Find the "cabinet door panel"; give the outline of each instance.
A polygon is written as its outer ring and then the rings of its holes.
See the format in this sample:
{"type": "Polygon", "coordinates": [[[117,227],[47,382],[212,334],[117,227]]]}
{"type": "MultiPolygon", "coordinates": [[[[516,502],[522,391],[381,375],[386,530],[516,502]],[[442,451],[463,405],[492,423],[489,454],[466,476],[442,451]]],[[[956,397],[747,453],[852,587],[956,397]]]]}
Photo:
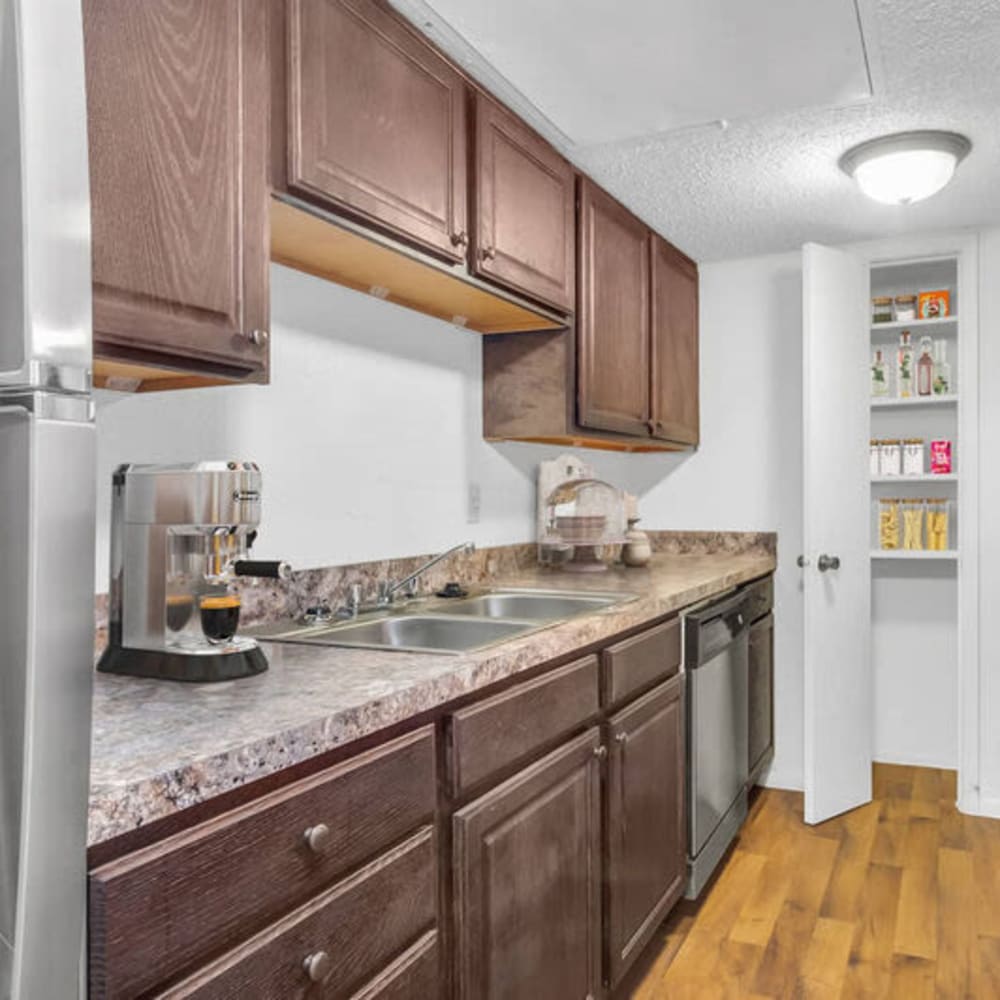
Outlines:
{"type": "Polygon", "coordinates": [[[455,866],[455,934],[458,953],[458,995],[465,1000],[521,1000],[528,997],[574,1000],[600,995],[600,871],[599,732],[594,728],[456,813],[453,819],[455,866]]]}
{"type": "Polygon", "coordinates": [[[83,3],[90,156],[95,353],[231,374],[259,371],[267,364],[266,345],[253,343],[247,334],[268,324],[267,129],[267,68],[265,50],[265,11],[261,0],[219,0],[213,3],[118,0],[87,0],[83,3]]]}
{"type": "Polygon", "coordinates": [[[750,628],[749,647],[749,760],[751,777],[755,778],[773,748],[773,613],[756,623],[750,628]]]}
{"type": "Polygon", "coordinates": [[[610,719],[610,748],[607,804],[608,876],[610,977],[613,985],[617,983],[682,893],[686,871],[686,851],[684,815],[684,766],[683,675],[676,676],[610,719]]]}
{"type": "Polygon", "coordinates": [[[578,422],[585,427],[648,437],[650,416],[649,339],[649,231],[640,221],[588,180],[581,181],[578,325],[578,422]]]}
{"type": "Polygon", "coordinates": [[[453,259],[464,259],[467,246],[465,85],[457,71],[390,12],[373,0],[292,0],[289,27],[289,188],[371,219],[385,229],[453,259]]]}
{"type": "Polygon", "coordinates": [[[575,200],[573,168],[556,151],[513,116],[483,94],[476,94],[476,217],[473,266],[476,273],[567,311],[571,311],[575,289],[575,200]]]}
{"type": "Polygon", "coordinates": [[[653,234],[651,246],[652,311],[651,318],[651,387],[654,436],[695,446],[699,440],[698,274],[696,266],[657,235],[653,234]]]}

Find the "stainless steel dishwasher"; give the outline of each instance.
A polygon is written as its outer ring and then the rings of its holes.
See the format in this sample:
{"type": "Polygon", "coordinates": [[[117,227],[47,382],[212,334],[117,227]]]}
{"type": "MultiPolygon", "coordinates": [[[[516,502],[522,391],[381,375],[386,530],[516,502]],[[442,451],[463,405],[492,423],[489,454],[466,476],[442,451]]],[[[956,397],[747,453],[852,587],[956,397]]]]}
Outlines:
{"type": "Polygon", "coordinates": [[[692,609],[684,618],[685,657],[687,674],[687,769],[686,784],[688,819],[688,881],[686,897],[692,900],[698,896],[747,816],[748,748],[748,618],[745,595],[738,592],[692,609]]]}

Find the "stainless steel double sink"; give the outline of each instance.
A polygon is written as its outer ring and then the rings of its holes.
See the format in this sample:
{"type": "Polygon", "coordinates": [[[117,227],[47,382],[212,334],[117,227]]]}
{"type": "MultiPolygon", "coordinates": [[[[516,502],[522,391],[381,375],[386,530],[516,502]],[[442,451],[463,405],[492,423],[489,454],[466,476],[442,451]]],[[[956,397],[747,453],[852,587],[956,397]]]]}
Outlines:
{"type": "Polygon", "coordinates": [[[261,640],[374,649],[458,654],[488,647],[581,615],[635,599],[633,594],[509,589],[499,589],[471,597],[446,599],[434,602],[415,601],[401,607],[373,611],[351,620],[309,624],[287,623],[251,630],[261,640]]]}

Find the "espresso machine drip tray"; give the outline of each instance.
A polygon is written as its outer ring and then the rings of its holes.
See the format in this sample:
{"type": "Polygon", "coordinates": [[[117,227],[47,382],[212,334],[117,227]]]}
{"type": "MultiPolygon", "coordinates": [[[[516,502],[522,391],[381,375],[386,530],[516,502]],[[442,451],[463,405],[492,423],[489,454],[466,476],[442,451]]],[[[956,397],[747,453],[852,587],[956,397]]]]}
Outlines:
{"type": "Polygon", "coordinates": [[[257,642],[241,640],[231,646],[194,652],[175,650],[148,650],[110,646],[102,657],[98,669],[103,672],[150,678],[191,682],[215,682],[232,680],[262,673],[268,669],[267,659],[257,642]]]}

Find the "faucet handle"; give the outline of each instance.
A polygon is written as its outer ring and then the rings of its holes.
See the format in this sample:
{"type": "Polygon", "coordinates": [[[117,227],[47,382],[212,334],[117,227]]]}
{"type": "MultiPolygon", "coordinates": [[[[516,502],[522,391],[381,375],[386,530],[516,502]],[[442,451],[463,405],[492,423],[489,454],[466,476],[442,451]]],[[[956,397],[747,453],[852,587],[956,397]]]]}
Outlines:
{"type": "Polygon", "coordinates": [[[393,585],[391,580],[383,580],[378,583],[377,592],[377,602],[381,605],[391,603],[392,589],[393,585]]]}

